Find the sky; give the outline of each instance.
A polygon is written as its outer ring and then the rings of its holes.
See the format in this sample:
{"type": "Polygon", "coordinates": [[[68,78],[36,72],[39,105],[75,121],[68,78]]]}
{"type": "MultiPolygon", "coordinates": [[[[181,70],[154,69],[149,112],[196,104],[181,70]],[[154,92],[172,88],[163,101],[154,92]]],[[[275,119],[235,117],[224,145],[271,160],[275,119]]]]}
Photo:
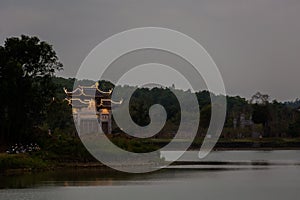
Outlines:
{"type": "MultiPolygon", "coordinates": [[[[249,98],[258,91],[269,94],[272,99],[276,99],[281,101],[292,100],[300,96],[300,66],[299,62],[300,54],[300,0],[294,0],[159,0],[56,0],[48,1],[44,0],[0,0],[0,41],[2,45],[6,38],[23,34],[36,36],[52,44],[60,60],[64,65],[64,70],[57,75],[67,77],[74,77],[84,59],[95,46],[110,36],[129,29],[149,26],[169,28],[185,33],[200,43],[212,57],[220,71],[228,94],[233,95],[238,95],[249,98]]],[[[166,81],[171,84],[172,80],[166,76],[166,81]]]]}

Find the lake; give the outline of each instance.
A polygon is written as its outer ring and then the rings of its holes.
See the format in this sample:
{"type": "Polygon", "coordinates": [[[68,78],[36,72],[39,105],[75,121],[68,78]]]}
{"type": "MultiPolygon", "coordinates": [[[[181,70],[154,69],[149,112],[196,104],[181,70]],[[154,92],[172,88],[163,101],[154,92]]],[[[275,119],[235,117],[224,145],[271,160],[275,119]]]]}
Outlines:
{"type": "MultiPolygon", "coordinates": [[[[143,200],[153,200],[206,199],[238,200],[269,199],[300,199],[300,151],[296,150],[290,150],[288,151],[225,151],[213,152],[205,159],[203,164],[199,164],[197,156],[198,152],[188,152],[180,158],[181,161],[195,162],[197,164],[169,166],[169,168],[146,174],[130,174],[118,172],[111,170],[87,169],[73,170],[65,169],[65,170],[9,176],[0,176],[0,199],[3,200],[51,200],[66,200],[70,199],[75,200],[84,200],[97,199],[101,200],[112,199],[132,200],[136,199],[143,200]]],[[[172,152],[162,152],[162,156],[167,160],[172,160],[172,152]]]]}

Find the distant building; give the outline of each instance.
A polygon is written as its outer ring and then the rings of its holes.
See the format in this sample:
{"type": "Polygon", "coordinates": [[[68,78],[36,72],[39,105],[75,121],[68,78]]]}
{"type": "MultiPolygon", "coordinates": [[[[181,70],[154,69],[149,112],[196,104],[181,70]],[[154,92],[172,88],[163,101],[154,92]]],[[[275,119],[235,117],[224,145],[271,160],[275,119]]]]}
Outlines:
{"type": "Polygon", "coordinates": [[[253,126],[254,122],[253,124],[252,117],[249,117],[251,118],[247,120],[245,116],[246,115],[242,113],[240,116],[240,126],[241,128],[245,128],[247,126],[253,126]]]}
{"type": "Polygon", "coordinates": [[[78,86],[74,91],[70,92],[63,88],[67,96],[66,99],[72,107],[73,115],[76,127],[80,134],[91,133],[95,133],[102,132],[106,134],[111,134],[112,130],[111,123],[111,111],[112,105],[117,104],[121,104],[121,102],[115,102],[111,100],[112,89],[108,92],[102,91],[98,88],[98,82],[94,85],[90,86],[78,86]]]}
{"type": "MultiPolygon", "coordinates": [[[[250,132],[251,137],[256,138],[259,136],[259,133],[254,132],[254,123],[251,116],[250,117],[249,119],[246,119],[246,115],[243,113],[241,113],[239,117],[240,118],[234,118],[233,121],[233,128],[236,129],[238,128],[243,129],[248,128],[251,133],[250,132]]],[[[249,136],[248,134],[244,132],[239,132],[241,133],[238,133],[237,137],[241,138],[242,137],[249,136]]]]}

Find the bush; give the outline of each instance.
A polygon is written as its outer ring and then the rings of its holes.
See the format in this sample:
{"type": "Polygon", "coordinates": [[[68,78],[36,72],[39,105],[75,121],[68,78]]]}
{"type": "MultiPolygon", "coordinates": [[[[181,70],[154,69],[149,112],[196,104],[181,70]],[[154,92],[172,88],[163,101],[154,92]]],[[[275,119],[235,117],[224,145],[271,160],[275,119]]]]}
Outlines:
{"type": "Polygon", "coordinates": [[[41,159],[37,157],[30,156],[26,154],[13,154],[15,155],[7,154],[1,154],[0,157],[0,171],[4,171],[8,169],[44,169],[49,167],[49,166],[46,162],[41,159]]]}

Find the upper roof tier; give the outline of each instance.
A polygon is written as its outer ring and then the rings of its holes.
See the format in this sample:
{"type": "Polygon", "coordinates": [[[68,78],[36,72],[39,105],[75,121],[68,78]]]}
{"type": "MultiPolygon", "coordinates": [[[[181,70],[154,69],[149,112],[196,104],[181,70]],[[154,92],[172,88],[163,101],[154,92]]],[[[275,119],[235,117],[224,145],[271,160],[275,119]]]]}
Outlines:
{"type": "Polygon", "coordinates": [[[64,90],[68,97],[78,98],[79,97],[92,97],[107,98],[111,96],[112,90],[112,89],[107,92],[103,91],[98,88],[98,84],[97,83],[91,86],[79,86],[73,91],[71,92],[66,90],[68,89],[64,88],[64,90]]]}

